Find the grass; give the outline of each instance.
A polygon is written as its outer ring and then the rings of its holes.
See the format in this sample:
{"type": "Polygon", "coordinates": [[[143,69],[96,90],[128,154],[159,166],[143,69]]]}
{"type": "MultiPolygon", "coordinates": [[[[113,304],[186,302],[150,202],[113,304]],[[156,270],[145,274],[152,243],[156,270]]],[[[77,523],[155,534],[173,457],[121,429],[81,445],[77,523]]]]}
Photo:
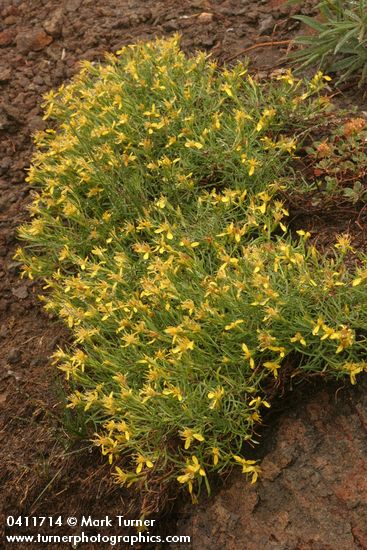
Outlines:
{"type": "Polygon", "coordinates": [[[246,457],[244,445],[258,444],[257,430],[272,394],[292,380],[314,373],[339,379],[348,376],[353,384],[366,366],[367,321],[363,304],[367,274],[366,260],[362,255],[356,272],[348,272],[343,261],[351,247],[347,235],[337,238],[331,258],[324,258],[308,242],[309,233],[301,230],[293,236],[288,229],[288,213],[280,196],[301,183],[291,165],[310,129],[325,118],[331,105],[322,93],[325,77],[319,72],[307,83],[288,73],[262,84],[252,79],[243,63],[222,72],[203,53],[189,59],[180,51],[177,37],[125,48],[99,65],[85,63],[73,82],[46,96],[44,117],[53,121],[52,127],[36,135],[37,151],[27,179],[35,190],[31,210],[32,221],[22,226],[18,235],[26,242],[16,255],[23,263],[25,276],[43,278],[45,308],[62,318],[72,333],[73,345],[54,354],[54,362],[65,375],[71,390],[67,407],[83,418],[91,439],[113,466],[116,481],[127,486],[138,482],[143,489],[155,481],[177,480],[195,500],[203,485],[210,491],[209,477],[239,466],[250,482],[256,482],[260,466],[246,457]]]}
{"type": "Polygon", "coordinates": [[[296,37],[296,43],[306,47],[292,54],[300,69],[317,63],[320,68],[339,75],[337,83],[353,78],[359,77],[359,87],[364,83],[367,77],[367,0],[323,0],[319,5],[320,16],[319,20],[309,17],[300,15],[294,17],[311,28],[312,34],[296,37]]]}

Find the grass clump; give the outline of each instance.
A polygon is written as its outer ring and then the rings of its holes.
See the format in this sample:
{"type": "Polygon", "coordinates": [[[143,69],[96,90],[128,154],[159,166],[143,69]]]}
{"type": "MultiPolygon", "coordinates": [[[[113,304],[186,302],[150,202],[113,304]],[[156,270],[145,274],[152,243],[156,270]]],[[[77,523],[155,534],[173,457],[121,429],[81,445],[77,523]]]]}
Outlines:
{"type": "Polygon", "coordinates": [[[301,36],[296,38],[296,43],[307,46],[305,48],[294,53],[292,57],[304,67],[314,64],[319,64],[320,68],[333,72],[339,73],[339,83],[351,77],[358,76],[360,85],[365,82],[367,75],[367,0],[323,0],[318,6],[320,13],[319,21],[311,17],[299,15],[294,17],[312,29],[313,34],[309,36],[301,36]]]}
{"type": "Polygon", "coordinates": [[[287,229],[287,210],[277,194],[298,182],[289,165],[308,128],[321,119],[329,103],[320,93],[324,79],[320,72],[307,84],[293,78],[290,72],[265,85],[255,82],[241,63],[231,70],[220,71],[203,54],[187,59],[174,39],[126,47],[104,65],[85,64],[72,83],[46,96],[46,117],[58,122],[57,130],[49,129],[36,136],[38,150],[29,173],[29,182],[37,189],[31,207],[32,221],[21,228],[20,235],[27,243],[17,252],[29,277],[42,277],[46,282],[45,309],[63,318],[74,337],[71,347],[55,353],[54,359],[72,386],[68,407],[81,411],[94,433],[91,437],[114,466],[117,481],[127,485],[159,476],[163,479],[175,478],[194,496],[204,482],[209,491],[208,473],[226,471],[236,463],[254,483],[258,475],[258,464],[242,455],[243,443],[256,444],[256,427],[260,425],[263,411],[270,407],[269,397],[291,377],[314,372],[337,377],[349,376],[354,384],[358,373],[366,369],[366,319],[363,303],[367,273],[366,263],[350,275],[342,263],[349,245],[339,238],[333,259],[323,260],[315,249],[307,244],[308,233],[301,231],[292,239],[287,229]]]}

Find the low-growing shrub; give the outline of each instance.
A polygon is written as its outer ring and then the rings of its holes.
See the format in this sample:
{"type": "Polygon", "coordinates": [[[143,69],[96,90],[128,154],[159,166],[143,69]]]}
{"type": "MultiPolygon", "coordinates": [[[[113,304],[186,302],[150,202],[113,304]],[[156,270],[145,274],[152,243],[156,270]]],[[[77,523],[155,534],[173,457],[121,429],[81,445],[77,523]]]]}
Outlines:
{"type": "Polygon", "coordinates": [[[289,167],[300,141],[328,109],[328,100],[320,94],[324,79],[321,73],[305,84],[288,72],[263,85],[253,80],[243,64],[222,72],[201,53],[190,59],[180,52],[176,38],[126,47],[101,65],[86,63],[71,83],[46,97],[46,116],[59,124],[35,136],[38,149],[29,172],[29,183],[37,189],[31,207],[32,221],[21,228],[20,235],[27,243],[16,255],[23,261],[25,274],[45,279],[45,309],[62,317],[74,337],[70,349],[59,349],[53,357],[72,387],[68,407],[81,410],[94,433],[92,438],[114,466],[116,479],[126,485],[158,476],[163,481],[174,477],[194,495],[204,482],[209,490],[208,473],[225,471],[236,463],[254,483],[260,467],[243,455],[243,443],[256,444],[256,429],[270,404],[267,399],[292,377],[318,373],[356,380],[356,375],[366,368],[365,263],[351,275],[342,263],[349,248],[347,237],[340,237],[335,246],[335,259],[324,260],[314,248],[307,245],[307,233],[300,231],[292,239],[287,230],[287,212],[277,193],[297,184],[297,175],[289,167]]]}

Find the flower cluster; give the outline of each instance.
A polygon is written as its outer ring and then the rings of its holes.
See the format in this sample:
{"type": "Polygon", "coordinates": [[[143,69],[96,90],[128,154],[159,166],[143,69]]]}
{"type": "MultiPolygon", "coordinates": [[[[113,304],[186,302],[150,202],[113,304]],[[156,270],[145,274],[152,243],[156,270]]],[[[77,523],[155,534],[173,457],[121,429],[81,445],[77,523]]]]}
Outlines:
{"type": "Polygon", "coordinates": [[[288,212],[279,195],[296,183],[296,174],[288,169],[306,127],[322,116],[328,102],[320,94],[322,80],[303,83],[290,76],[263,84],[255,82],[241,63],[230,71],[220,71],[202,54],[188,59],[180,52],[177,38],[126,47],[102,65],[84,64],[78,76],[68,85],[45,97],[45,118],[58,121],[58,130],[49,129],[36,135],[37,152],[27,178],[35,190],[31,208],[32,220],[19,230],[26,245],[16,253],[29,277],[43,277],[45,309],[63,318],[74,338],[70,348],[56,351],[54,361],[65,374],[72,388],[68,407],[79,411],[94,428],[93,442],[116,468],[116,481],[127,485],[168,470],[194,495],[204,481],[209,490],[208,474],[238,465],[254,483],[260,470],[254,461],[242,457],[244,443],[256,444],[255,430],[267,408],[266,389],[284,379],[284,363],[295,356],[293,376],[310,371],[350,376],[352,383],[365,367],[367,321],[362,298],[367,280],[366,262],[354,276],[343,267],[343,252],[335,247],[335,258],[323,259],[308,245],[305,231],[292,238],[287,227],[288,212]],[[120,468],[119,457],[130,457],[129,470],[120,468]]]}

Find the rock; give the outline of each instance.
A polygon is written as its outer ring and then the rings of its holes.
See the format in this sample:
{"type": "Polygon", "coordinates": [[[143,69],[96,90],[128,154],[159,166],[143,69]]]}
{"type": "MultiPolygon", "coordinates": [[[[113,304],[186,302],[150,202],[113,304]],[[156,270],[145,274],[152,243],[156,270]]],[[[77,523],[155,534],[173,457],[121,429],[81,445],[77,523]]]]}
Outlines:
{"type": "Polygon", "coordinates": [[[163,29],[168,32],[175,31],[179,29],[179,25],[177,21],[173,19],[168,21],[163,24],[163,29]]]}
{"type": "MultiPolygon", "coordinates": [[[[292,409],[287,408],[287,413],[281,417],[268,444],[268,452],[261,464],[262,473],[259,482],[254,485],[247,484],[241,473],[236,473],[227,479],[223,489],[213,499],[200,504],[190,518],[178,520],[178,533],[191,533],[192,550],[235,550],[242,548],[247,550],[326,549],[350,550],[360,548],[367,549],[367,443],[366,439],[367,413],[367,381],[360,376],[359,387],[347,389],[331,387],[303,400],[295,397],[292,409]]],[[[170,550],[176,550],[177,546],[170,546],[170,550]]]]}
{"type": "Polygon", "coordinates": [[[245,17],[245,20],[247,23],[254,24],[258,21],[259,15],[260,14],[256,11],[250,11],[252,10],[248,11],[245,17]]]}
{"type": "Polygon", "coordinates": [[[5,392],[0,394],[0,406],[3,406],[5,404],[7,397],[7,392],[6,394],[5,392]]]}
{"type": "Polygon", "coordinates": [[[12,294],[18,298],[21,299],[26,299],[28,296],[28,289],[26,285],[21,285],[19,286],[11,289],[12,294]]]}
{"type": "Polygon", "coordinates": [[[67,0],[65,7],[65,11],[68,12],[70,12],[77,11],[81,5],[82,0],[67,0]]]}
{"type": "Polygon", "coordinates": [[[198,19],[197,19],[200,24],[208,24],[212,22],[214,18],[214,17],[213,13],[206,12],[202,12],[198,17],[198,19]]]}
{"type": "Polygon", "coordinates": [[[275,24],[274,19],[272,15],[269,15],[260,21],[259,28],[259,34],[262,35],[273,32],[274,24],[275,24]]]}
{"type": "Polygon", "coordinates": [[[12,5],[14,6],[10,6],[4,9],[2,14],[4,18],[8,17],[9,16],[19,15],[19,10],[16,6],[12,5]]]}
{"type": "Polygon", "coordinates": [[[20,53],[26,54],[32,51],[41,51],[50,44],[54,39],[49,35],[42,29],[35,29],[29,31],[19,32],[16,37],[16,41],[17,47],[20,53]]]}
{"type": "Polygon", "coordinates": [[[0,106],[0,130],[9,130],[15,128],[21,124],[21,117],[20,112],[17,108],[10,105],[6,103],[2,103],[0,106]]]}
{"type": "Polygon", "coordinates": [[[11,78],[11,69],[7,68],[0,68],[0,83],[6,82],[10,80],[11,78]]]}
{"type": "Polygon", "coordinates": [[[207,48],[211,48],[214,44],[215,42],[215,35],[206,35],[208,36],[203,36],[200,40],[200,42],[198,43],[207,48]]]}
{"type": "Polygon", "coordinates": [[[0,47],[6,47],[12,44],[12,43],[14,39],[14,32],[9,30],[5,30],[5,31],[0,32],[0,47]]]}
{"type": "Polygon", "coordinates": [[[19,362],[21,358],[21,353],[19,349],[17,348],[12,348],[9,352],[7,357],[7,361],[11,364],[14,364],[19,362]]]}
{"type": "Polygon", "coordinates": [[[55,38],[60,36],[61,34],[63,22],[63,11],[60,7],[51,14],[49,18],[45,20],[42,24],[42,26],[48,35],[50,35],[55,38]]]}
{"type": "Polygon", "coordinates": [[[18,22],[18,18],[16,16],[12,15],[11,15],[7,17],[3,21],[6,26],[16,24],[18,22]]]}
{"type": "Polygon", "coordinates": [[[46,127],[46,124],[42,117],[38,116],[32,116],[28,121],[28,127],[31,131],[33,133],[37,131],[42,130],[46,127]]]}

